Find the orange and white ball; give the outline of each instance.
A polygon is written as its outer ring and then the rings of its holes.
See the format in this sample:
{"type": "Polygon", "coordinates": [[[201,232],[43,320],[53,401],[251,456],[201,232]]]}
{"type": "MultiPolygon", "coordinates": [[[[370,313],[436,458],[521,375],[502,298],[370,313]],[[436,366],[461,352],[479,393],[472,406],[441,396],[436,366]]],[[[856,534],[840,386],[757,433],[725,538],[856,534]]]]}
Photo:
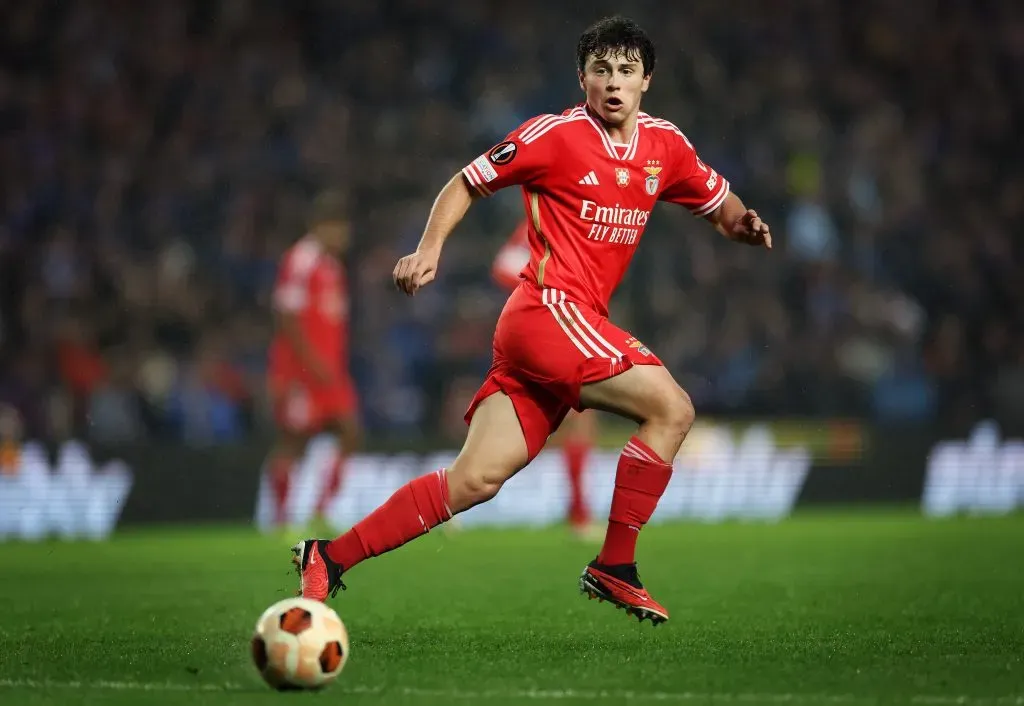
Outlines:
{"type": "Polygon", "coordinates": [[[254,664],[265,681],[272,687],[279,690],[307,690],[323,688],[335,680],[346,664],[349,656],[349,640],[346,627],[336,612],[324,603],[301,598],[290,598],[278,602],[268,608],[258,619],[251,642],[254,664]]]}

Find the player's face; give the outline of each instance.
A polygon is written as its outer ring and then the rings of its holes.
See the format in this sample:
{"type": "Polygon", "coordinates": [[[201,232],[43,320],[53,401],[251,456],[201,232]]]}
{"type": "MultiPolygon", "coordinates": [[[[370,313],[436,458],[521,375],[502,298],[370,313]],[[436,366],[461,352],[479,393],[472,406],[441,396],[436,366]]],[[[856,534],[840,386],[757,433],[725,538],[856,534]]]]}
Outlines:
{"type": "Polygon", "coordinates": [[[587,59],[584,71],[579,74],[580,85],[586,94],[588,105],[609,125],[621,125],[637,114],[642,96],[648,89],[651,77],[644,75],[642,62],[633,59],[621,53],[615,53],[598,58],[592,55],[587,59]]]}
{"type": "Polygon", "coordinates": [[[334,254],[339,255],[343,254],[347,250],[350,239],[350,227],[348,221],[337,220],[321,222],[317,227],[317,236],[323,245],[334,254]]]}

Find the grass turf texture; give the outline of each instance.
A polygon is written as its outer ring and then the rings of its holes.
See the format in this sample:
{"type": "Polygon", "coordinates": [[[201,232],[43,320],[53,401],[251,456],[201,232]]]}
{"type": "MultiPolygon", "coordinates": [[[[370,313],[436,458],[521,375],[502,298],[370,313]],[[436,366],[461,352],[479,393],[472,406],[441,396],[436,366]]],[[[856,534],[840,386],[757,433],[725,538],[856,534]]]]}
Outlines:
{"type": "Polygon", "coordinates": [[[293,593],[287,542],[233,529],[172,530],[123,533],[107,544],[0,545],[0,703],[30,706],[77,704],[279,704],[283,703],[416,704],[655,704],[993,704],[1024,703],[1024,518],[927,521],[909,514],[806,514],[777,525],[677,525],[648,527],[640,541],[641,577],[673,616],[666,626],[638,625],[611,607],[586,600],[577,593],[576,576],[596,550],[573,540],[562,530],[433,533],[408,547],[360,566],[346,577],[350,589],[331,601],[350,629],[353,656],[338,683],[318,694],[278,694],[263,686],[250,662],[248,641],[256,618],[267,605],[293,593]]]}

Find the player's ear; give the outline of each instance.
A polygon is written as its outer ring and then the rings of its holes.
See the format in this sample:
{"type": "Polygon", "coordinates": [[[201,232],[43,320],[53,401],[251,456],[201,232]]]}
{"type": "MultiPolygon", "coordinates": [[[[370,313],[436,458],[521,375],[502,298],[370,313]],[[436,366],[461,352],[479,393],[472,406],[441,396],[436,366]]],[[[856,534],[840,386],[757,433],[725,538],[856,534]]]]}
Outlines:
{"type": "Polygon", "coordinates": [[[643,77],[643,80],[641,89],[642,93],[646,93],[648,91],[649,87],[651,81],[653,76],[653,71],[643,77]]]}
{"type": "Polygon", "coordinates": [[[578,73],[578,79],[580,88],[586,93],[586,88],[584,82],[584,73],[578,70],[577,75],[578,73]]]}

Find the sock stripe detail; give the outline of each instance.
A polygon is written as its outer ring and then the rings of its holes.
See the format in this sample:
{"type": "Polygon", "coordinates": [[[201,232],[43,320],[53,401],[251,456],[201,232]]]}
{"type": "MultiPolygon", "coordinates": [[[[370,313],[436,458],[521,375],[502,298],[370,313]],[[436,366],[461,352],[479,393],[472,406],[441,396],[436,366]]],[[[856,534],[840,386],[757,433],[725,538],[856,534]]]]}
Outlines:
{"type": "Polygon", "coordinates": [[[665,461],[638,438],[634,435],[626,444],[622,453],[624,456],[660,466],[672,467],[673,463],[665,461]]]}
{"type": "Polygon", "coordinates": [[[625,446],[623,450],[623,455],[650,463],[660,463],[630,441],[625,446]]]}
{"type": "Polygon", "coordinates": [[[436,473],[441,489],[442,504],[447,515],[447,519],[451,519],[454,514],[449,505],[446,472],[447,469],[441,467],[436,473]]]}

